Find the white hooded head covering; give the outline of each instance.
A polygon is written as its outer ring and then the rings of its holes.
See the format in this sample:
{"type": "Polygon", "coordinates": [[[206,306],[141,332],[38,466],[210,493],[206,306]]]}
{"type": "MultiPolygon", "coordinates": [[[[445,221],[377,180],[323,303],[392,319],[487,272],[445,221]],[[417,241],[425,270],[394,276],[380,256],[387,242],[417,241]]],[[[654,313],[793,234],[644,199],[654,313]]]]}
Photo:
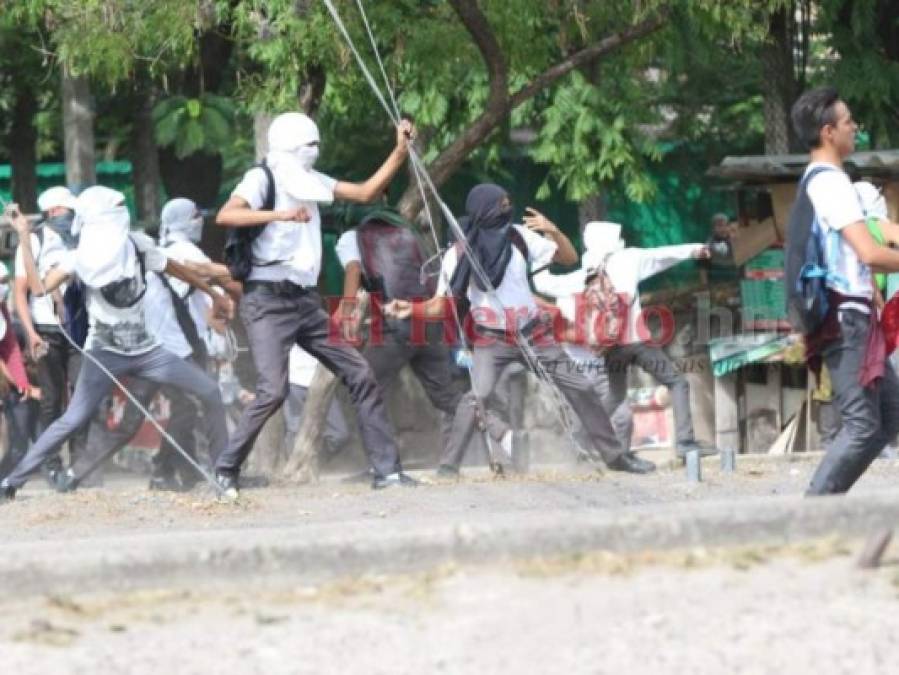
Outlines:
{"type": "Polygon", "coordinates": [[[161,220],[159,236],[160,244],[164,246],[177,241],[189,241],[193,243],[199,243],[202,237],[203,217],[192,200],[184,198],[176,198],[166,203],[161,212],[161,220]]]}
{"type": "Polygon", "coordinates": [[[61,186],[55,186],[44,191],[37,197],[37,202],[39,210],[45,213],[51,209],[57,207],[63,207],[74,211],[76,199],[68,188],[61,186]]]}
{"type": "Polygon", "coordinates": [[[888,217],[886,201],[883,195],[877,187],[868,181],[858,181],[853,184],[866,218],[875,218],[886,220],[888,217]]]}
{"type": "Polygon", "coordinates": [[[81,193],[75,203],[75,221],[73,228],[81,234],[75,254],[75,270],[80,279],[88,286],[99,287],[120,279],[134,276],[137,268],[136,248],[129,244],[130,216],[122,193],[103,186],[93,186],[81,193]]]}
{"type": "Polygon", "coordinates": [[[333,192],[327,188],[313,169],[319,153],[319,131],[314,121],[305,114],[297,112],[282,113],[274,119],[268,131],[269,152],[266,157],[266,162],[272,171],[279,188],[297,200],[327,203],[333,202],[333,192]]]}
{"type": "Polygon", "coordinates": [[[582,259],[582,269],[589,274],[595,272],[603,263],[608,255],[624,248],[624,242],[621,236],[622,225],[616,223],[604,221],[591,221],[584,226],[583,241],[585,249],[582,259]]]}

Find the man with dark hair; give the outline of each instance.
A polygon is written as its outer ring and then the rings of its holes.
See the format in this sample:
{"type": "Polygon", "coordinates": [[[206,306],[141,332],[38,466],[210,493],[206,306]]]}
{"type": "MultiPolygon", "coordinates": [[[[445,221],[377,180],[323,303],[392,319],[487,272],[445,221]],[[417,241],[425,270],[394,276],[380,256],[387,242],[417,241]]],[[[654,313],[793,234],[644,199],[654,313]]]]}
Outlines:
{"type": "MultiPolygon", "coordinates": [[[[842,163],[854,150],[857,127],[847,106],[832,87],[822,87],[805,92],[793,106],[791,118],[797,135],[810,151],[810,162],[800,185],[791,220],[791,231],[799,219],[812,219],[811,235],[820,239],[826,271],[827,312],[819,326],[806,336],[807,357],[813,370],[825,363],[831,375],[835,399],[844,424],[812,477],[808,495],[846,493],[899,429],[899,380],[885,357],[884,343],[873,301],[872,266],[889,272],[899,270],[899,252],[877,244],[869,232],[859,200],[842,163]]],[[[882,229],[886,240],[899,241],[899,225],[883,222],[882,229]]]]}

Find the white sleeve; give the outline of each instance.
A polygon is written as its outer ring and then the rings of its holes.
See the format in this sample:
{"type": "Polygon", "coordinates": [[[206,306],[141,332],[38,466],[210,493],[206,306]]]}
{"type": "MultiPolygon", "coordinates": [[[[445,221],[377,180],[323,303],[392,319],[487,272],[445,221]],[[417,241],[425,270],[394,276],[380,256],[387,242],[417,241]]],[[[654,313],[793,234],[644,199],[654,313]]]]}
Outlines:
{"type": "Polygon", "coordinates": [[[436,296],[444,296],[452,294],[449,288],[449,283],[456,268],[457,264],[457,249],[453,245],[445,254],[442,261],[440,274],[438,280],[436,292],[436,296]]]}
{"type": "Polygon", "coordinates": [[[341,265],[345,268],[352,262],[361,262],[361,254],[358,245],[356,230],[352,229],[343,233],[339,238],[335,246],[335,250],[341,265]]]}
{"type": "Polygon", "coordinates": [[[58,259],[53,261],[53,265],[62,271],[67,274],[73,274],[75,270],[75,262],[76,254],[75,250],[61,250],[58,259]]]}
{"type": "Polygon", "coordinates": [[[864,220],[864,214],[857,194],[845,172],[837,170],[826,170],[813,177],[807,185],[807,192],[814,208],[816,215],[821,222],[829,228],[838,231],[851,224],[864,220]]]}
{"type": "Polygon", "coordinates": [[[639,280],[641,281],[666,270],[680,263],[693,257],[702,248],[704,244],[686,244],[644,249],[639,248],[625,249],[619,255],[632,251],[638,260],[639,280]]]}
{"type": "Polygon", "coordinates": [[[268,187],[268,179],[266,174],[262,168],[255,167],[245,173],[243,178],[233,191],[231,196],[241,198],[248,204],[251,209],[256,210],[261,209],[264,203],[268,187]]]}
{"type": "Polygon", "coordinates": [[[538,270],[551,264],[558,248],[555,242],[546,237],[534,232],[527,228],[519,225],[513,225],[519,232],[522,236],[528,249],[529,259],[529,266],[532,271],[538,270]]]}
{"type": "Polygon", "coordinates": [[[565,298],[584,291],[585,283],[585,274],[581,269],[570,273],[558,275],[551,274],[548,270],[543,270],[533,276],[532,280],[535,288],[539,293],[554,298],[565,298]]]}
{"type": "Polygon", "coordinates": [[[148,271],[157,272],[163,272],[168,262],[168,257],[163,250],[157,247],[154,242],[148,235],[137,232],[132,232],[130,236],[138,251],[144,255],[145,264],[148,271]]]}
{"type": "Polygon", "coordinates": [[[321,182],[325,187],[331,194],[331,200],[333,203],[334,197],[334,191],[338,182],[338,180],[332,177],[317,171],[312,172],[318,177],[321,182]]]}

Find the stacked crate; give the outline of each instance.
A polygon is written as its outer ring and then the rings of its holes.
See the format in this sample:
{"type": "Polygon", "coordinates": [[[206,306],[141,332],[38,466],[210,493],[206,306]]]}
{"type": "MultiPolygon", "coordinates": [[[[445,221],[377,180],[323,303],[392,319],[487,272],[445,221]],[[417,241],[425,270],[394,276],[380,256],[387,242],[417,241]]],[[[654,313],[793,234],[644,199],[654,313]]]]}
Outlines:
{"type": "Polygon", "coordinates": [[[741,282],[742,322],[743,330],[758,331],[769,331],[790,330],[790,325],[786,316],[784,285],[784,250],[779,248],[772,248],[764,251],[748,261],[745,265],[741,282]]]}

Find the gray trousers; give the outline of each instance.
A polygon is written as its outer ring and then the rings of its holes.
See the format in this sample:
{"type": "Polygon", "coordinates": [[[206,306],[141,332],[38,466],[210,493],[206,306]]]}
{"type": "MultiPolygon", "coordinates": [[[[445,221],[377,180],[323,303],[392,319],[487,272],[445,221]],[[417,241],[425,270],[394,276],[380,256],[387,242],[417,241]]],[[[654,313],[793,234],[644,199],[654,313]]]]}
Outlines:
{"type": "Polygon", "coordinates": [[[606,354],[606,365],[608,372],[610,395],[608,402],[609,410],[614,413],[627,397],[627,371],[632,364],[636,364],[661,384],[667,387],[671,394],[676,428],[675,433],[677,444],[690,443],[695,440],[690,403],[690,390],[686,378],[678,370],[671,358],[660,348],[641,343],[633,343],[611,347],[606,354]]]}
{"type": "MultiPolygon", "coordinates": [[[[227,432],[224,409],[217,383],[198,367],[181,359],[159,346],[147,352],[137,355],[123,355],[99,349],[88,352],[116,377],[133,376],[157,383],[171,385],[195,395],[204,403],[209,429],[210,449],[213,454],[223,452],[227,443],[227,432]]],[[[39,468],[46,459],[58,451],[60,445],[92,418],[98,407],[114,385],[108,376],[90,359],[85,358],[76,384],[74,395],[66,412],[43,433],[5,481],[10,487],[18,487],[24,484],[31,473],[39,468]]]]}
{"type": "MultiPolygon", "coordinates": [[[[626,383],[623,397],[613,396],[607,361],[603,358],[590,363],[583,368],[584,375],[590,380],[601,399],[604,407],[609,417],[618,440],[625,452],[630,451],[633,434],[633,413],[626,395],[626,383]]],[[[583,444],[587,442],[586,431],[581,427],[577,431],[576,435],[579,442],[583,444]]]]}
{"type": "Polygon", "coordinates": [[[216,470],[226,474],[236,475],[251,450],[265,422],[281,405],[287,396],[289,352],[293,344],[298,344],[338,377],[347,388],[356,411],[363,444],[371,464],[377,474],[386,475],[400,470],[400,463],[381,390],[369,365],[358,351],[336,339],[329,331],[329,317],[322,307],[319,293],[312,291],[250,281],[240,304],[240,316],[245,325],[257,374],[256,397],[245,409],[226,451],[217,458],[216,470]]]}
{"type": "MultiPolygon", "coordinates": [[[[196,457],[195,430],[199,411],[193,400],[179,389],[136,377],[125,383],[129,391],[147,410],[160,390],[169,401],[170,416],[166,430],[191,457],[196,457]]],[[[139,430],[145,420],[143,412],[129,400],[126,400],[121,419],[114,429],[106,427],[106,413],[102,407],[91,423],[86,452],[84,457],[79,456],[71,469],[80,479],[92,464],[104,457],[110,457],[123,448],[139,430]]],[[[171,477],[179,470],[186,485],[196,481],[199,475],[166,438],[162,438],[159,450],[153,457],[153,475],[171,477]]],[[[85,481],[82,485],[100,484],[99,469],[94,471],[92,480],[85,481]]]]}
{"type": "MultiPolygon", "coordinates": [[[[425,344],[409,344],[409,321],[399,321],[387,320],[382,344],[368,344],[362,353],[372,368],[378,382],[385,390],[389,387],[404,366],[408,365],[422,385],[432,405],[442,413],[441,431],[443,440],[443,450],[440,463],[457,466],[472,434],[476,428],[477,406],[473,394],[461,392],[454,381],[450,367],[450,353],[443,341],[443,326],[438,324],[428,324],[425,344]]],[[[488,431],[494,439],[499,440],[509,427],[491,411],[486,410],[486,423],[488,431]]]]}
{"type": "MultiPolygon", "coordinates": [[[[295,445],[297,436],[302,424],[304,410],[308,393],[308,388],[300,385],[290,384],[288,397],[285,401],[283,410],[285,423],[285,433],[282,445],[285,455],[291,454],[295,445]]],[[[326,414],[326,422],[323,437],[324,443],[329,452],[337,452],[350,441],[350,435],[347,422],[340,404],[337,400],[333,398],[326,414]]]]}
{"type": "Polygon", "coordinates": [[[839,410],[842,421],[842,427],[827,449],[825,456],[814,473],[807,494],[816,495],[843,493],[848,490],[899,431],[899,380],[888,359],[883,378],[863,388],[858,379],[864,358],[870,327],[868,315],[854,310],[843,310],[840,322],[842,337],[827,344],[821,353],[831,376],[835,404],[839,410]]]}
{"type": "MultiPolygon", "coordinates": [[[[64,413],[69,396],[69,387],[77,380],[81,364],[81,354],[66,339],[59,330],[37,327],[37,331],[47,346],[47,353],[36,362],[37,374],[37,383],[41,390],[39,425],[41,432],[45,430],[64,413]]],[[[74,461],[85,450],[88,433],[88,424],[69,438],[69,449],[70,461],[74,461]]],[[[63,462],[57,453],[48,458],[48,467],[61,468],[63,462]]]]}
{"type": "MultiPolygon", "coordinates": [[[[539,362],[559,389],[581,422],[592,448],[599,452],[606,463],[610,463],[617,459],[623,452],[598,393],[593,384],[578,368],[560,346],[553,344],[548,346],[534,345],[533,349],[539,362]]],[[[482,400],[488,399],[504,369],[511,363],[527,364],[519,347],[515,344],[509,344],[501,337],[491,344],[474,344],[472,366],[473,394],[482,400]]],[[[463,436],[463,431],[456,429],[454,424],[453,435],[463,436]]]]}

